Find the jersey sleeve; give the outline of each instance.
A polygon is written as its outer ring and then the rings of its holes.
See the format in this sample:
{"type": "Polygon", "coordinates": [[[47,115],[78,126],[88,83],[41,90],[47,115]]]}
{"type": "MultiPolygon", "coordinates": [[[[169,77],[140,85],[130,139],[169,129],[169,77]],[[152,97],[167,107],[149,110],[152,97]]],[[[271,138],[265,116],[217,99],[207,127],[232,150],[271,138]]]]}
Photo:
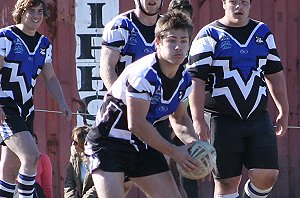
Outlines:
{"type": "Polygon", "coordinates": [[[45,63],[48,63],[52,62],[52,46],[50,43],[49,46],[46,51],[46,54],[45,63]]]}
{"type": "Polygon", "coordinates": [[[212,63],[214,50],[214,46],[216,45],[216,42],[209,33],[208,28],[204,27],[198,34],[192,43],[188,59],[188,63],[187,66],[189,73],[191,77],[200,78],[198,79],[206,80],[208,76],[209,70],[212,63]]]}
{"type": "Polygon", "coordinates": [[[126,91],[126,95],[129,96],[140,99],[149,100],[150,100],[151,96],[154,91],[154,87],[152,86],[151,85],[147,79],[141,76],[139,76],[131,75],[128,79],[126,86],[127,87],[126,91]]]}
{"type": "Polygon", "coordinates": [[[102,44],[103,45],[110,48],[118,51],[121,52],[128,40],[129,32],[129,22],[125,17],[122,17],[114,19],[108,23],[107,24],[104,29],[102,39],[103,39],[102,44]]]}
{"type": "Polygon", "coordinates": [[[0,29],[0,56],[6,57],[9,50],[7,44],[6,40],[7,40],[5,35],[5,31],[4,33],[3,29],[0,29]]]}
{"type": "Polygon", "coordinates": [[[266,42],[268,46],[269,50],[269,54],[267,57],[267,61],[265,67],[265,73],[266,75],[276,73],[282,70],[283,70],[283,68],[282,63],[277,50],[276,47],[274,36],[270,33],[267,37],[266,42]]]}

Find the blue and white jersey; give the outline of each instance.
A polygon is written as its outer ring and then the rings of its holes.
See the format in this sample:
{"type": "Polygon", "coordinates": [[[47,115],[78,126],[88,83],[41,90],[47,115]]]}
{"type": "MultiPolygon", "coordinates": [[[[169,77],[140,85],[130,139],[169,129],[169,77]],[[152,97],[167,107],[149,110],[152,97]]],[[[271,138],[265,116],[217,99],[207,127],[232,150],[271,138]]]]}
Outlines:
{"type": "Polygon", "coordinates": [[[111,92],[106,95],[97,118],[98,122],[98,131],[90,131],[88,135],[87,139],[91,144],[99,142],[99,139],[105,137],[112,139],[122,140],[133,144],[137,150],[146,149],[148,146],[128,130],[127,117],[126,96],[128,96],[145,100],[150,101],[149,111],[146,118],[151,124],[155,124],[157,122],[168,118],[168,116],[177,110],[179,103],[186,101],[192,89],[191,77],[190,76],[182,65],[179,68],[174,78],[170,79],[165,76],[160,69],[156,53],[154,53],[144,57],[128,66],[114,84],[111,89],[111,92]]]}
{"type": "Polygon", "coordinates": [[[104,29],[102,38],[103,40],[102,44],[108,47],[119,51],[121,56],[116,66],[116,72],[118,76],[119,76],[126,66],[146,55],[150,54],[155,51],[154,32],[155,26],[146,26],[140,23],[132,10],[128,12],[121,14],[114,18],[108,23],[106,25],[104,29]]]}
{"type": "Polygon", "coordinates": [[[283,69],[279,56],[277,52],[274,37],[270,31],[266,24],[251,19],[247,25],[243,27],[228,27],[216,21],[202,28],[194,40],[191,47],[188,66],[191,76],[206,81],[206,89],[205,110],[231,116],[240,119],[251,119],[263,112],[266,111],[268,98],[266,82],[264,76],[278,72],[283,69]]]}
{"type": "Polygon", "coordinates": [[[20,113],[20,116],[26,118],[34,111],[33,100],[33,93],[37,78],[41,71],[45,63],[52,61],[51,54],[52,47],[48,39],[42,35],[38,34],[38,41],[33,52],[31,52],[23,39],[13,30],[14,25],[0,30],[0,56],[4,57],[4,63],[0,71],[0,104],[4,106],[8,106],[15,109],[20,113]]]}

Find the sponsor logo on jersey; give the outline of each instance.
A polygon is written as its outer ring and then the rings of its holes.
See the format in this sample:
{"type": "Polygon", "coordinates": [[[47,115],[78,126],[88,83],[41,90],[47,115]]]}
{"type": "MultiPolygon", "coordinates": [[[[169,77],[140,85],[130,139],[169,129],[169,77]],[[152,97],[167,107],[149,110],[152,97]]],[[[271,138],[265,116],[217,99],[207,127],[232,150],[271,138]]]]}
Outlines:
{"type": "Polygon", "coordinates": [[[184,91],[183,90],[179,90],[179,99],[182,100],[184,93],[184,91]]]}
{"type": "Polygon", "coordinates": [[[168,107],[166,106],[160,106],[159,109],[159,111],[163,112],[167,112],[168,111],[168,107]]]}
{"type": "Polygon", "coordinates": [[[240,54],[248,54],[248,50],[246,49],[241,49],[240,52],[240,54]]]}
{"type": "Polygon", "coordinates": [[[153,49],[149,48],[145,48],[144,51],[144,53],[149,54],[153,52],[153,49]]]}
{"type": "Polygon", "coordinates": [[[40,48],[40,53],[43,57],[44,56],[46,55],[46,49],[44,48],[40,48]]]}
{"type": "Polygon", "coordinates": [[[256,42],[258,44],[263,44],[264,42],[262,38],[258,36],[255,36],[256,42]]]}

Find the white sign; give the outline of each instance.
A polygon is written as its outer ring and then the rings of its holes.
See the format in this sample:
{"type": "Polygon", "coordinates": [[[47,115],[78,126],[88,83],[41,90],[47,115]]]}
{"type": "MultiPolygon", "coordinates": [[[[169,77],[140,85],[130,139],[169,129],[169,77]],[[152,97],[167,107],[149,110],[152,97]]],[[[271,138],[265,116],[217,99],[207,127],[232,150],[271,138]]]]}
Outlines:
{"type": "MultiPolygon", "coordinates": [[[[87,114],[77,115],[77,124],[82,125],[86,120],[88,124],[93,124],[94,122],[97,111],[102,103],[103,97],[106,92],[106,89],[103,84],[99,75],[100,57],[101,46],[102,38],[101,40],[104,25],[114,17],[119,14],[119,0],[76,0],[75,17],[76,47],[76,63],[77,85],[80,97],[83,102],[87,104],[87,114]]],[[[82,111],[77,113],[83,113],[82,111]]]]}

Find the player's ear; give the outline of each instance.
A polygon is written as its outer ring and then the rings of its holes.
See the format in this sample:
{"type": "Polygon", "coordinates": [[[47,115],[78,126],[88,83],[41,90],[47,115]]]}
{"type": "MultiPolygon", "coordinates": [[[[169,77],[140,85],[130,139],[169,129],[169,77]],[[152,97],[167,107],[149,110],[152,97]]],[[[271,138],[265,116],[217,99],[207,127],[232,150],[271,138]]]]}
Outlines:
{"type": "Polygon", "coordinates": [[[162,39],[160,38],[155,38],[155,40],[156,50],[158,48],[160,44],[162,39]]]}

